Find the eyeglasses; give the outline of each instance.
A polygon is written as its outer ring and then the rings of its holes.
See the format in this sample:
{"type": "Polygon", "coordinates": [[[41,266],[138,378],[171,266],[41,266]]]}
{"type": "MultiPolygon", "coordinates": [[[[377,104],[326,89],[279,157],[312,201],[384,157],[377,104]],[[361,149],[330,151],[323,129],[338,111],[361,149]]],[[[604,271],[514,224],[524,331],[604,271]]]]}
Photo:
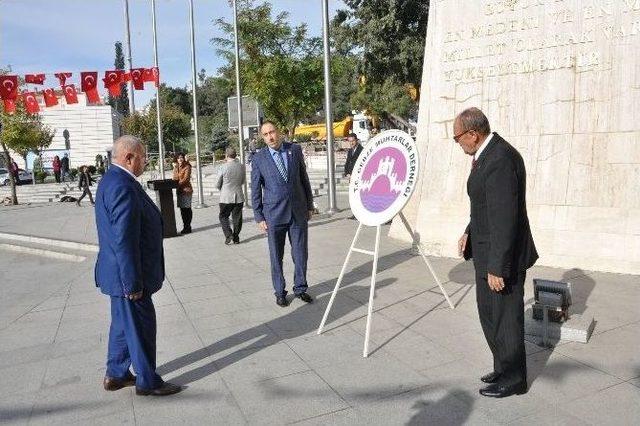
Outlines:
{"type": "Polygon", "coordinates": [[[459,139],[466,134],[471,131],[473,131],[473,129],[469,129],[457,135],[455,135],[453,136],[453,140],[457,143],[459,143],[459,139]]]}

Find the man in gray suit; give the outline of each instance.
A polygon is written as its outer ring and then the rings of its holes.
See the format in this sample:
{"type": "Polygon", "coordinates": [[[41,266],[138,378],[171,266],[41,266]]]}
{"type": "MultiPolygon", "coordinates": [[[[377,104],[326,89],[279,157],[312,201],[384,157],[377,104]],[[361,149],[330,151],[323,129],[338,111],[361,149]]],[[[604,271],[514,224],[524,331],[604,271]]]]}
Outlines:
{"type": "Polygon", "coordinates": [[[244,199],[242,188],[246,178],[245,171],[245,166],[236,159],[236,149],[229,146],[226,150],[226,161],[221,167],[219,172],[216,186],[220,190],[219,209],[219,218],[225,237],[225,244],[239,244],[239,234],[241,230],[243,221],[242,214],[244,199]],[[233,223],[233,231],[231,228],[229,219],[231,215],[233,223]]]}

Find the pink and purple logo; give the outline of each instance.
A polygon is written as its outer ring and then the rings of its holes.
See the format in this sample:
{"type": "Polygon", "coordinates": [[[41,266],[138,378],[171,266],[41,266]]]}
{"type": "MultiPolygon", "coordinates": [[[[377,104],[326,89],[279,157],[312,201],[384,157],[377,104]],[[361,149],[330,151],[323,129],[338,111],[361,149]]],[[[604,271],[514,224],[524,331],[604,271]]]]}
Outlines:
{"type": "Polygon", "coordinates": [[[391,206],[403,191],[405,186],[407,166],[405,157],[401,151],[394,147],[385,147],[376,152],[367,163],[361,175],[361,181],[360,196],[363,207],[367,210],[373,213],[382,212],[391,206]]]}

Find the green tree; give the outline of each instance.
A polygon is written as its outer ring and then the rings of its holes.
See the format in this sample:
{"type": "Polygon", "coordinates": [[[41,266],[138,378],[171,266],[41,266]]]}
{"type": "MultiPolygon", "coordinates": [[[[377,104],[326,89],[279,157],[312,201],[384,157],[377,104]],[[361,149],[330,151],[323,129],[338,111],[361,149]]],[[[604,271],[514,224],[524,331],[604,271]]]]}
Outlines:
{"type": "MultiPolygon", "coordinates": [[[[161,105],[161,117],[164,145],[173,147],[176,145],[180,146],[181,142],[191,134],[191,124],[190,117],[180,110],[177,106],[170,104],[161,105]]],[[[140,138],[145,144],[150,152],[158,152],[156,107],[154,103],[143,113],[136,112],[136,113],[124,119],[123,126],[126,133],[134,135],[140,138]]]]}
{"type": "MultiPolygon", "coordinates": [[[[124,116],[129,116],[129,107],[128,88],[126,84],[121,86],[121,95],[116,98],[109,96],[108,101],[109,105],[117,111],[124,116]]],[[[116,70],[125,70],[125,59],[123,53],[122,47],[122,43],[118,41],[115,44],[115,57],[114,66],[116,70]]]]}
{"type": "MultiPolygon", "coordinates": [[[[3,111],[0,116],[2,124],[2,131],[0,135],[0,143],[4,157],[8,160],[10,157],[9,149],[26,159],[28,152],[33,152],[39,155],[42,150],[48,147],[51,143],[55,132],[41,123],[39,116],[26,114],[23,106],[20,102],[17,106],[16,112],[10,115],[3,111]]],[[[11,194],[11,198],[14,205],[18,204],[16,188],[16,183],[12,174],[10,174],[11,194]]]]}
{"type": "MultiPolygon", "coordinates": [[[[271,5],[267,2],[255,6],[255,0],[243,0],[239,6],[238,29],[241,53],[242,84],[245,92],[261,104],[266,116],[292,135],[298,122],[303,118],[316,112],[322,106],[323,86],[321,51],[321,42],[319,38],[308,36],[305,23],[294,27],[288,23],[288,13],[283,12],[273,17],[271,5]]],[[[233,24],[217,18],[216,24],[227,36],[223,38],[216,38],[211,41],[218,47],[218,53],[227,60],[227,65],[221,68],[222,75],[233,81],[234,59],[233,24]]]]}
{"type": "Polygon", "coordinates": [[[360,108],[370,109],[378,113],[391,113],[404,116],[415,109],[419,95],[422,71],[429,5],[429,0],[343,0],[348,9],[339,10],[332,22],[332,30],[336,52],[340,55],[354,54],[359,58],[357,70],[363,78],[358,93],[354,95],[353,103],[360,108]]]}

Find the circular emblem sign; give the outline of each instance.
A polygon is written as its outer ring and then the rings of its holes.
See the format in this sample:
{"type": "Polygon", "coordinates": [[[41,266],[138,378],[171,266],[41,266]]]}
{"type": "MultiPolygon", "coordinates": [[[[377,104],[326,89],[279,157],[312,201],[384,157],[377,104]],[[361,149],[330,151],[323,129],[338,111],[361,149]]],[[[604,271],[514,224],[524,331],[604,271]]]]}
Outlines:
{"type": "Polygon", "coordinates": [[[349,187],[349,200],[351,209],[355,217],[364,224],[370,226],[380,225],[388,221],[401,211],[413,193],[419,172],[419,157],[416,144],[409,134],[399,130],[388,130],[377,135],[369,141],[363,149],[354,166],[349,187]]]}

